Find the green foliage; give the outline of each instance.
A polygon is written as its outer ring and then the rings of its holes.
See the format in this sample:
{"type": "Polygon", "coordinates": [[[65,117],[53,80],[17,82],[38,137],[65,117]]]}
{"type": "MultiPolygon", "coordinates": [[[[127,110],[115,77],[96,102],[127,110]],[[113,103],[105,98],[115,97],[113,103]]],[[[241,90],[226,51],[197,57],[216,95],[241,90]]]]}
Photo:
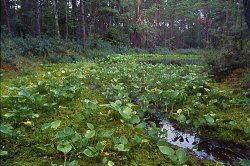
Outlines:
{"type": "Polygon", "coordinates": [[[93,101],[86,99],[83,101],[83,108],[86,110],[90,109],[91,110],[95,110],[97,107],[97,103],[99,103],[95,100],[93,101]]]}
{"type": "Polygon", "coordinates": [[[118,150],[119,151],[124,152],[129,151],[128,143],[128,139],[124,136],[120,136],[122,137],[113,137],[113,141],[115,145],[114,148],[118,150]]]}
{"type": "Polygon", "coordinates": [[[95,112],[97,108],[97,102],[96,100],[90,101],[92,100],[85,99],[83,102],[83,114],[84,118],[86,118],[90,116],[91,114],[95,113],[95,112]]]}
{"type": "Polygon", "coordinates": [[[9,38],[7,38],[4,40],[1,39],[1,52],[0,59],[2,63],[14,63],[14,60],[19,53],[20,55],[21,49],[18,45],[16,41],[9,38]]]}
{"type": "MultiPolygon", "coordinates": [[[[8,110],[3,113],[3,117],[12,124],[19,126],[23,124],[28,127],[33,127],[35,119],[40,118],[40,115],[45,111],[49,112],[54,111],[59,108],[61,104],[65,102],[78,96],[82,88],[81,75],[75,76],[68,72],[64,70],[60,70],[53,72],[48,72],[42,76],[43,80],[38,80],[35,78],[41,78],[40,75],[34,75],[30,77],[20,78],[12,87],[8,87],[8,95],[1,96],[4,101],[4,105],[8,107],[8,110]]],[[[61,121],[56,121],[49,124],[43,125],[43,130],[50,128],[55,129],[59,127],[61,121]]]]}
{"type": "Polygon", "coordinates": [[[113,46],[113,49],[115,53],[120,54],[128,54],[130,50],[128,49],[130,48],[124,45],[116,45],[118,46],[113,46]]]}
{"type": "Polygon", "coordinates": [[[12,134],[13,130],[12,132],[13,128],[10,124],[1,124],[0,127],[0,132],[5,134],[8,135],[12,135],[12,134]]]}
{"type": "Polygon", "coordinates": [[[140,117],[138,116],[136,111],[133,111],[132,107],[135,106],[131,103],[127,103],[126,105],[122,105],[122,102],[119,100],[114,101],[116,102],[112,102],[109,104],[102,105],[109,108],[113,110],[114,110],[114,111],[113,115],[115,119],[116,118],[118,117],[127,122],[130,122],[132,124],[138,124],[140,121],[140,117]]]}
{"type": "MultiPolygon", "coordinates": [[[[248,137],[250,137],[250,128],[248,127],[249,128],[245,128],[244,131],[247,135],[248,133],[248,137]]],[[[250,118],[247,118],[247,121],[249,125],[250,123],[250,118]]]]}
{"type": "Polygon", "coordinates": [[[225,44],[222,52],[218,54],[214,54],[213,52],[206,56],[206,61],[211,67],[211,72],[215,77],[218,81],[220,81],[230,74],[230,73],[236,69],[243,68],[247,66],[248,57],[248,53],[244,52],[246,51],[241,50],[240,45],[241,39],[237,38],[238,37],[234,37],[232,38],[227,38],[227,43],[225,44]]]}
{"type": "Polygon", "coordinates": [[[15,59],[17,56],[32,57],[43,57],[47,58],[47,60],[53,63],[57,63],[74,62],[80,60],[80,55],[83,49],[83,48],[78,42],[74,41],[66,41],[59,39],[53,38],[49,38],[45,37],[41,39],[36,38],[29,36],[25,37],[27,38],[5,38],[1,39],[1,61],[5,63],[15,64],[16,63],[15,59]]]}
{"type": "Polygon", "coordinates": [[[175,150],[170,147],[166,146],[158,146],[159,149],[161,153],[162,153],[168,156],[171,160],[180,164],[185,164],[187,160],[187,156],[185,150],[184,150],[180,148],[175,151],[175,150]]]}
{"type": "Polygon", "coordinates": [[[103,39],[101,36],[94,34],[90,35],[87,40],[83,54],[87,57],[91,59],[97,58],[106,57],[111,54],[115,53],[122,54],[128,54],[129,52],[130,51],[128,46],[124,44],[122,37],[116,28],[111,28],[107,33],[103,39]]]}
{"type": "Polygon", "coordinates": [[[119,13],[120,12],[116,9],[115,9],[108,7],[102,7],[98,9],[98,12],[102,13],[100,14],[109,15],[118,15],[119,13]]]}
{"type": "Polygon", "coordinates": [[[51,166],[78,166],[78,161],[74,160],[70,162],[64,162],[64,164],[62,165],[55,164],[51,163],[51,166]]]}
{"type": "MultiPolygon", "coordinates": [[[[60,162],[60,154],[64,155],[65,164],[72,163],[77,157],[79,162],[100,161],[104,163],[120,162],[115,158],[125,158],[122,162],[130,164],[131,154],[148,152],[144,149],[150,148],[150,154],[156,154],[155,140],[159,138],[159,127],[153,122],[146,123],[142,121],[156,111],[167,113],[171,119],[176,119],[180,125],[190,125],[202,129],[216,127],[223,129],[220,125],[240,131],[242,137],[247,138],[247,134],[243,130],[248,131],[248,127],[244,124],[249,120],[244,117],[245,122],[240,121],[237,117],[228,119],[221,116],[227,109],[234,108],[239,106],[244,109],[250,104],[246,94],[237,99],[231,92],[215,88],[211,84],[211,80],[204,67],[196,65],[187,65],[179,66],[175,65],[151,64],[137,62],[135,56],[112,55],[105,58],[96,59],[95,62],[53,65],[42,65],[43,72],[29,76],[15,78],[13,82],[9,85],[1,99],[1,104],[3,108],[1,120],[5,123],[1,124],[1,131],[4,135],[5,141],[9,139],[13,143],[20,142],[21,146],[27,146],[27,141],[31,141],[36,153],[39,149],[39,154],[50,155],[60,162]],[[99,94],[107,99],[102,101],[85,92],[92,91],[97,88],[99,94]],[[17,142],[11,135],[21,133],[17,142]],[[30,135],[32,140],[27,139],[30,135]],[[211,112],[212,108],[216,113],[211,112]],[[40,141],[41,136],[45,137],[40,141]],[[88,159],[95,158],[95,160],[88,159]]],[[[169,146],[158,144],[159,150],[175,163],[183,164],[187,163],[186,152],[181,149],[176,150],[169,146]]],[[[4,149],[2,144],[3,155],[7,156],[10,148],[4,149]]]]}
{"type": "Polygon", "coordinates": [[[121,34],[123,34],[118,30],[120,29],[114,28],[109,28],[106,33],[105,35],[105,39],[114,45],[119,45],[123,43],[121,34]]]}
{"type": "Polygon", "coordinates": [[[162,64],[169,65],[169,64],[181,66],[182,65],[201,65],[204,63],[204,59],[203,56],[199,55],[193,55],[189,54],[185,55],[177,54],[171,52],[167,54],[141,54],[137,56],[135,56],[140,62],[144,62],[152,64],[156,64],[160,63],[162,64]]]}
{"type": "Polygon", "coordinates": [[[104,51],[108,51],[111,50],[112,47],[110,43],[109,42],[102,39],[101,36],[94,34],[93,34],[89,36],[86,43],[86,47],[90,49],[95,49],[104,51]]]}
{"type": "Polygon", "coordinates": [[[184,55],[201,55],[205,52],[203,50],[199,49],[178,49],[174,52],[177,54],[184,55]]]}
{"type": "Polygon", "coordinates": [[[239,162],[240,166],[246,166],[250,164],[250,160],[242,160],[239,162]]]}
{"type": "Polygon", "coordinates": [[[153,49],[152,49],[148,52],[151,54],[157,54],[166,55],[171,53],[169,49],[165,47],[158,47],[153,49]]]}
{"type": "Polygon", "coordinates": [[[56,121],[49,123],[43,124],[42,129],[41,127],[42,130],[53,129],[55,130],[60,126],[61,122],[60,120],[56,120],[56,121]]]}
{"type": "Polygon", "coordinates": [[[75,131],[71,128],[69,127],[67,127],[62,130],[56,133],[55,138],[58,142],[57,145],[57,150],[63,152],[65,154],[69,153],[72,149],[74,147],[80,148],[85,145],[83,144],[85,143],[80,134],[75,131]]]}
{"type": "Polygon", "coordinates": [[[150,122],[150,128],[149,126],[147,133],[148,131],[148,135],[152,138],[157,138],[158,137],[159,129],[154,122],[150,122]]]}

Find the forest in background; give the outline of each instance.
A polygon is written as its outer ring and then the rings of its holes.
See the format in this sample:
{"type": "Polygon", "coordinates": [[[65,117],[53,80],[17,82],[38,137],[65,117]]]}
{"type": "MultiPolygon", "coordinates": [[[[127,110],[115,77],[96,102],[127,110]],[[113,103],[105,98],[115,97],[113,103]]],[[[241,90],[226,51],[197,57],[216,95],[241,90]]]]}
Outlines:
{"type": "Polygon", "coordinates": [[[249,40],[250,26],[250,4],[249,0],[35,0],[31,1],[27,0],[1,0],[1,63],[13,66],[15,70],[23,66],[19,57],[25,57],[29,59],[32,57],[45,59],[45,61],[55,63],[76,62],[83,58],[88,58],[93,59],[97,57],[105,57],[111,54],[150,53],[151,54],[169,54],[173,53],[182,54],[191,54],[195,55],[206,54],[206,62],[212,66],[213,74],[223,77],[238,68],[243,68],[250,65],[250,44],[249,40]]]}
{"type": "Polygon", "coordinates": [[[87,39],[96,40],[100,38],[107,41],[115,45],[123,45],[141,48],[147,48],[166,47],[170,49],[185,48],[219,48],[223,46],[229,38],[235,36],[245,40],[248,32],[246,22],[250,27],[249,5],[249,1],[235,0],[31,0],[1,0],[1,28],[2,36],[6,34],[17,37],[25,37],[29,36],[40,37],[53,37],[68,40],[81,40],[85,45],[87,39]]]}

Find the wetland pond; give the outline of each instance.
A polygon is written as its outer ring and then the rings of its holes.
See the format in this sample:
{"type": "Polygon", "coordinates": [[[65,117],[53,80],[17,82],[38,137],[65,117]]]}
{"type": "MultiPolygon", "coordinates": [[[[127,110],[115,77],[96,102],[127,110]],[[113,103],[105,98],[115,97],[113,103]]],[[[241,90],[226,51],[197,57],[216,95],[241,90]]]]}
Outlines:
{"type": "Polygon", "coordinates": [[[154,122],[160,130],[159,137],[163,139],[168,143],[178,147],[183,148],[189,151],[192,151],[193,155],[197,157],[197,158],[223,162],[227,165],[242,159],[250,159],[250,147],[245,145],[236,144],[236,143],[218,140],[214,139],[204,138],[196,131],[188,130],[181,130],[178,126],[167,119],[166,116],[153,114],[154,115],[150,117],[145,119],[146,122],[154,122]]]}

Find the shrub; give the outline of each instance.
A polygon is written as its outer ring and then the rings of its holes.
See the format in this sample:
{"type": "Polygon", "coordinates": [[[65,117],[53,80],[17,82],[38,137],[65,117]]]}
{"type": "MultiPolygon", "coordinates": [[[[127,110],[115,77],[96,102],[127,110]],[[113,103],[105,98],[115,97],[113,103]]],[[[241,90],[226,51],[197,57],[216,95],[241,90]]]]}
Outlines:
{"type": "Polygon", "coordinates": [[[220,55],[211,53],[210,54],[206,56],[206,62],[210,65],[212,70],[211,71],[212,73],[219,82],[234,70],[239,68],[243,68],[247,66],[247,53],[241,50],[240,49],[238,45],[238,41],[235,37],[233,40],[226,45],[220,55]]]}
{"type": "Polygon", "coordinates": [[[195,49],[192,48],[188,49],[178,49],[175,51],[177,54],[192,55],[199,55],[203,54],[203,51],[200,49],[195,49]]]}
{"type": "Polygon", "coordinates": [[[88,38],[86,44],[86,46],[85,47],[89,49],[99,49],[108,50],[112,50],[112,48],[111,44],[107,41],[103,40],[99,35],[95,34],[91,34],[88,38]]]}
{"type": "Polygon", "coordinates": [[[121,45],[119,44],[123,43],[122,36],[121,37],[121,33],[117,28],[111,27],[113,28],[109,28],[106,33],[105,36],[105,40],[109,41],[111,44],[116,45],[121,45]]]}
{"type": "Polygon", "coordinates": [[[123,45],[117,45],[119,46],[114,46],[113,49],[115,53],[120,54],[127,54],[129,51],[128,47],[123,45]]]}
{"type": "Polygon", "coordinates": [[[136,47],[134,48],[133,48],[130,50],[132,54],[133,53],[139,54],[144,53],[148,53],[148,51],[144,49],[136,47]]]}
{"type": "Polygon", "coordinates": [[[66,62],[72,62],[76,61],[80,59],[80,55],[83,49],[83,46],[79,43],[81,42],[73,41],[67,41],[60,39],[51,38],[45,37],[40,39],[29,36],[25,37],[27,38],[22,38],[18,37],[14,38],[2,38],[1,41],[1,62],[3,63],[12,64],[12,65],[16,63],[15,60],[17,56],[31,57],[45,57],[50,61],[54,63],[61,62],[59,63],[66,62]]]}
{"type": "Polygon", "coordinates": [[[85,57],[90,59],[94,59],[98,57],[106,57],[111,54],[114,53],[111,49],[111,51],[107,51],[98,49],[92,49],[86,48],[83,53],[85,57]]]}
{"type": "Polygon", "coordinates": [[[169,49],[165,47],[157,47],[157,48],[149,50],[149,53],[152,54],[157,54],[166,55],[171,53],[169,49]]]}
{"type": "MultiPolygon", "coordinates": [[[[108,39],[106,38],[108,41],[102,39],[99,35],[93,34],[88,37],[85,48],[83,52],[84,56],[88,58],[93,59],[97,57],[105,57],[111,54],[117,53],[118,54],[126,54],[129,52],[129,48],[127,46],[121,45],[122,44],[116,45],[120,42],[112,42],[111,39],[108,39]]],[[[110,37],[113,35],[109,36],[110,37]]]]}
{"type": "Polygon", "coordinates": [[[16,41],[9,38],[4,39],[6,40],[1,40],[1,54],[0,59],[2,63],[4,63],[13,64],[16,57],[18,55],[21,53],[21,49],[20,48],[16,42],[16,41]]]}

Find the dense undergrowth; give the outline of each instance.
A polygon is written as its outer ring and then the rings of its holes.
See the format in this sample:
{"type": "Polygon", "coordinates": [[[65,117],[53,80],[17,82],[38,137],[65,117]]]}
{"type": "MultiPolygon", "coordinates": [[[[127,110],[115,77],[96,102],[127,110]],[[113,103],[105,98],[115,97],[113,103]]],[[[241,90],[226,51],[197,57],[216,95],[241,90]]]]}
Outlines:
{"type": "MultiPolygon", "coordinates": [[[[2,64],[18,67],[16,68],[19,69],[25,66],[21,64],[23,58],[34,58],[38,59],[43,63],[66,63],[79,61],[84,58],[93,59],[107,56],[111,54],[139,54],[146,53],[166,55],[173,54],[168,48],[160,48],[162,47],[147,50],[142,48],[132,48],[123,44],[124,43],[109,41],[111,40],[104,39],[96,35],[91,35],[87,40],[84,47],[81,41],[75,40],[70,40],[66,41],[62,39],[46,37],[40,38],[36,38],[29,36],[24,37],[26,38],[16,37],[5,37],[7,36],[1,38],[1,54],[0,59],[2,64]]],[[[179,49],[173,52],[184,55],[199,55],[205,52],[200,49],[179,49]]]]}
{"type": "Polygon", "coordinates": [[[204,160],[198,161],[192,157],[191,153],[179,148],[173,147],[159,140],[158,135],[159,130],[154,122],[146,124],[143,119],[158,111],[162,112],[171,119],[176,121],[181,127],[190,126],[198,129],[205,137],[236,142],[248,146],[250,109],[249,90],[241,91],[234,91],[230,87],[213,82],[207,73],[207,68],[197,65],[167,65],[161,64],[137,63],[143,56],[112,55],[105,58],[99,58],[92,62],[82,62],[71,64],[41,65],[36,73],[29,74],[15,78],[8,79],[8,74],[2,73],[3,81],[1,85],[2,94],[1,99],[1,165],[46,165],[52,164],[80,165],[174,165],[181,164],[194,165],[201,162],[205,165],[214,165],[214,163],[204,160]],[[144,131],[147,125],[147,132],[144,131]]]}
{"type": "MultiPolygon", "coordinates": [[[[227,38],[227,39],[223,48],[218,52],[217,53],[213,51],[209,52],[207,52],[205,58],[205,62],[210,65],[211,69],[210,71],[214,76],[216,80],[222,82],[233,74],[241,70],[246,72],[242,72],[238,73],[238,79],[244,78],[246,79],[243,79],[244,83],[241,87],[246,88],[246,89],[250,87],[249,74],[248,69],[249,71],[250,65],[249,67],[250,57],[250,41],[248,40],[243,43],[239,38],[235,37],[231,38],[227,38]],[[245,75],[243,74],[246,73],[245,75]]],[[[241,81],[237,83],[241,84],[241,81]]]]}

